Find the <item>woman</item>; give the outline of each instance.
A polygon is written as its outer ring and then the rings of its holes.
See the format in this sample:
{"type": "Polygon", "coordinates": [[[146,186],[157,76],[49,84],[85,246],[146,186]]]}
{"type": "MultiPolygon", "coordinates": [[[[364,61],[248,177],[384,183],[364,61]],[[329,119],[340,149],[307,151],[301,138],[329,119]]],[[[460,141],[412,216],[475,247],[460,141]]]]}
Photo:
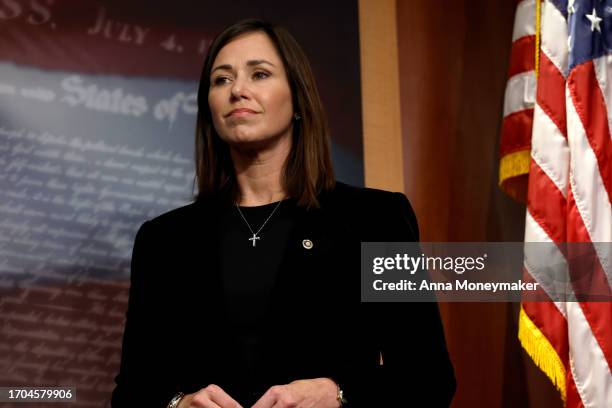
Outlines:
{"type": "Polygon", "coordinates": [[[198,96],[198,131],[196,135],[197,201],[144,223],[137,234],[133,251],[131,284],[121,366],[112,400],[113,406],[229,408],[238,407],[272,408],[295,407],[299,408],[448,406],[454,392],[454,380],[436,304],[360,303],[360,241],[417,241],[418,231],[415,216],[404,194],[352,187],[334,180],[324,114],[310,67],[300,47],[286,30],[259,20],[245,20],[226,29],[211,44],[204,65],[198,96]]]}

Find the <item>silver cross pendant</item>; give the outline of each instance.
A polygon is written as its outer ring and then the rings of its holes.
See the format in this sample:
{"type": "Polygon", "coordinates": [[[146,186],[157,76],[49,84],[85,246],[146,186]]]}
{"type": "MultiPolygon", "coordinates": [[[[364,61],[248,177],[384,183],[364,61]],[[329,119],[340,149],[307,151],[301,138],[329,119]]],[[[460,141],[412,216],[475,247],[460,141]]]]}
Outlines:
{"type": "Polygon", "coordinates": [[[252,235],[254,236],[248,239],[252,241],[253,247],[257,246],[256,245],[256,240],[258,240],[261,238],[255,234],[252,235]]]}

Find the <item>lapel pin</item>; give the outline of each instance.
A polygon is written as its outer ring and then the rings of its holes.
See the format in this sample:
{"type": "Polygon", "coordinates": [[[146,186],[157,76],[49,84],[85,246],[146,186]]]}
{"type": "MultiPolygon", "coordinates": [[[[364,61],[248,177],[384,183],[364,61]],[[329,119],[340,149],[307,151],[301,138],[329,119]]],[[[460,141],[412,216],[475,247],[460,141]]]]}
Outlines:
{"type": "Polygon", "coordinates": [[[307,249],[311,249],[313,247],[313,243],[312,241],[308,239],[304,239],[302,242],[304,248],[307,249]]]}

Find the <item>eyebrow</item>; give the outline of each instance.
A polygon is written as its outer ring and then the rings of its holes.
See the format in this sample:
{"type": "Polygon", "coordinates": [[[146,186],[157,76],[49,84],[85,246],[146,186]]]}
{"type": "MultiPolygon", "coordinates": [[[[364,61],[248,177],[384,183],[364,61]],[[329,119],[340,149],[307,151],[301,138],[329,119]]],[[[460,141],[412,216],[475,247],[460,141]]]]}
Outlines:
{"type": "MultiPolygon", "coordinates": [[[[247,61],[246,65],[249,66],[254,66],[262,64],[268,64],[274,67],[275,67],[275,65],[268,61],[264,59],[257,59],[255,60],[251,60],[247,61]]],[[[229,64],[223,64],[225,65],[220,65],[216,67],[211,70],[211,74],[217,70],[223,69],[226,70],[231,70],[233,67],[229,64]]]]}

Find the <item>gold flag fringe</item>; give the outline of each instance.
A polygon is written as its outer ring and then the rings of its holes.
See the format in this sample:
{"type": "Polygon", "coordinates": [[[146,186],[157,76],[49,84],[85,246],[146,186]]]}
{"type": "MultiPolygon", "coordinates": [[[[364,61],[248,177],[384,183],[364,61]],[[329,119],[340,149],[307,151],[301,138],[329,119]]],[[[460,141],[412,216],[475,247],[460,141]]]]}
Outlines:
{"type": "Polygon", "coordinates": [[[527,181],[526,177],[528,176],[531,157],[529,149],[525,149],[505,155],[500,159],[499,170],[499,178],[498,183],[504,192],[517,201],[525,203],[526,201],[526,185],[527,181]],[[524,177],[524,180],[519,180],[519,177],[524,177]]]}
{"type": "Polygon", "coordinates": [[[518,337],[521,344],[527,353],[535,363],[549,378],[559,391],[564,402],[566,401],[566,370],[561,360],[556,351],[547,339],[525,312],[521,305],[519,320],[519,324],[518,337]]]}

